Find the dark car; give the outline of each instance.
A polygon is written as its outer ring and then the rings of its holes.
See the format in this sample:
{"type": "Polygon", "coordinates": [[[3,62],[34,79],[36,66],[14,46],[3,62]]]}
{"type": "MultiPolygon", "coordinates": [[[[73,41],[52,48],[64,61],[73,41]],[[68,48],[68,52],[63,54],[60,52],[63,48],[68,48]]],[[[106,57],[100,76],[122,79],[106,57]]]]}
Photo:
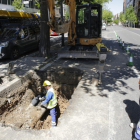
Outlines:
{"type": "Polygon", "coordinates": [[[0,59],[5,58],[9,58],[14,59],[18,58],[19,55],[24,53],[38,48],[40,36],[40,30],[39,25],[35,24],[36,25],[30,25],[10,26],[4,28],[2,34],[0,36],[0,59]]]}

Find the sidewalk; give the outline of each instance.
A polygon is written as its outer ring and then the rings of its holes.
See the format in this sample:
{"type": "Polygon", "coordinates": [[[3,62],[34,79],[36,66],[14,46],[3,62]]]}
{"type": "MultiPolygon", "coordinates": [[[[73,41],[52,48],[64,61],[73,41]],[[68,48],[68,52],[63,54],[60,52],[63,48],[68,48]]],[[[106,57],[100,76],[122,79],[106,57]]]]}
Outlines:
{"type": "MultiPolygon", "coordinates": [[[[26,55],[16,60],[12,61],[9,62],[15,64],[13,70],[14,70],[14,74],[9,74],[11,75],[7,76],[7,72],[9,64],[10,63],[0,65],[0,84],[1,88],[16,78],[21,77],[27,72],[30,70],[33,70],[38,69],[42,66],[46,64],[49,60],[49,59],[42,57],[38,57],[39,53],[38,51],[37,51],[33,53],[26,56],[26,55]]],[[[53,54],[53,58],[56,52],[58,48],[58,51],[61,47],[61,38],[59,37],[51,37],[51,53],[53,54]]],[[[65,42],[67,42],[66,39],[65,37],[65,42]]]]}

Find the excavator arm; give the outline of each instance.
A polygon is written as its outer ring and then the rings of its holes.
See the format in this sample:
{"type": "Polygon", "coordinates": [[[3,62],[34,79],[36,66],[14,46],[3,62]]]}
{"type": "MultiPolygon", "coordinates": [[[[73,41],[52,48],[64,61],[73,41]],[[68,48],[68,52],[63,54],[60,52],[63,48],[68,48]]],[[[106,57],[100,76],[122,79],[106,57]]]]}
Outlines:
{"type": "Polygon", "coordinates": [[[48,2],[48,6],[50,13],[50,21],[48,23],[51,29],[54,30],[55,28],[55,0],[47,0],[48,2]]]}
{"type": "Polygon", "coordinates": [[[50,13],[50,21],[48,23],[52,30],[54,30],[56,32],[60,33],[64,33],[68,32],[68,44],[71,45],[75,45],[75,40],[77,36],[76,35],[75,23],[76,21],[75,22],[76,18],[76,14],[75,9],[76,5],[75,0],[65,0],[66,4],[69,6],[70,16],[70,20],[71,21],[67,22],[60,20],[62,21],[56,21],[55,16],[55,1],[53,0],[48,0],[49,9],[50,13]]]}
{"type": "Polygon", "coordinates": [[[69,7],[70,15],[71,23],[69,28],[68,37],[68,44],[73,45],[75,45],[75,40],[77,36],[76,35],[75,23],[76,21],[75,22],[76,18],[76,14],[75,10],[76,4],[75,0],[65,0],[66,3],[69,7]]]}

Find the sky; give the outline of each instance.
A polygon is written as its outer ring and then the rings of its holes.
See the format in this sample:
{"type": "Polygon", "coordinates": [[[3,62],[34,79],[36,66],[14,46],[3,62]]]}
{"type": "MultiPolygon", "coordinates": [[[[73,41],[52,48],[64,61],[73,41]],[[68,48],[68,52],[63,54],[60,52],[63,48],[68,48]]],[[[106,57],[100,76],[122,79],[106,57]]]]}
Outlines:
{"type": "Polygon", "coordinates": [[[107,4],[105,5],[109,8],[107,9],[111,9],[109,10],[112,11],[114,16],[115,15],[118,13],[122,12],[123,10],[123,1],[125,0],[112,0],[112,2],[110,2],[107,4]]]}

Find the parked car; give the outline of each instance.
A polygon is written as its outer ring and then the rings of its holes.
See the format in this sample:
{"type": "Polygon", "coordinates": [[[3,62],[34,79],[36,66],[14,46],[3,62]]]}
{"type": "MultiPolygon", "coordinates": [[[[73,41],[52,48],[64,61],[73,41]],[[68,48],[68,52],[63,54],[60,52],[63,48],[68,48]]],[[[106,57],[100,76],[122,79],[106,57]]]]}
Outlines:
{"type": "Polygon", "coordinates": [[[51,30],[50,36],[51,35],[59,35],[57,36],[61,35],[61,33],[57,33],[51,30]]]}
{"type": "Polygon", "coordinates": [[[106,30],[106,24],[104,22],[102,25],[102,30],[106,30]]]}
{"type": "Polygon", "coordinates": [[[19,57],[19,55],[24,53],[38,48],[39,44],[40,34],[40,30],[39,25],[35,24],[36,25],[14,25],[6,27],[4,29],[1,35],[0,36],[0,59],[4,58],[8,58],[15,59],[19,57]]]}
{"type": "Polygon", "coordinates": [[[111,26],[111,24],[109,23],[106,25],[111,26]]]}

